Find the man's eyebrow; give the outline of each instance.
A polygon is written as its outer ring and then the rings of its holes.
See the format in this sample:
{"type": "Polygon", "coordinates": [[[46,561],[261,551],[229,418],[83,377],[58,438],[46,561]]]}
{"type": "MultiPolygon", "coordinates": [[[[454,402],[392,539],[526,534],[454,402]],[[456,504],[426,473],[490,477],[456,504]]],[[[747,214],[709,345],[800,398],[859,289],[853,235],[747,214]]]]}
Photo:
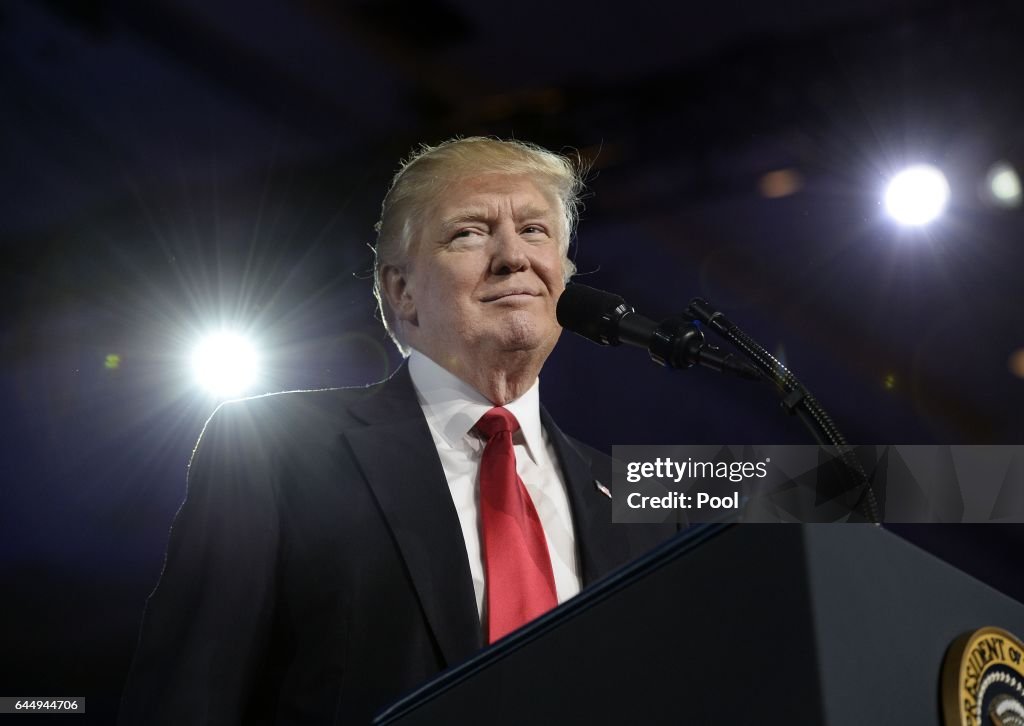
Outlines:
{"type": "Polygon", "coordinates": [[[516,210],[516,216],[518,219],[537,218],[542,218],[550,216],[554,213],[550,207],[540,207],[532,205],[528,205],[516,210]]]}
{"type": "MultiPolygon", "coordinates": [[[[470,208],[457,211],[441,220],[441,226],[446,229],[461,224],[469,222],[488,222],[495,216],[493,211],[485,208],[470,208]]],[[[526,219],[540,219],[549,217],[553,215],[552,208],[545,206],[528,205],[516,210],[517,222],[526,219]]]]}
{"type": "Polygon", "coordinates": [[[482,209],[469,209],[460,211],[442,219],[441,223],[443,227],[448,227],[467,222],[487,221],[493,216],[489,211],[482,209]]]}

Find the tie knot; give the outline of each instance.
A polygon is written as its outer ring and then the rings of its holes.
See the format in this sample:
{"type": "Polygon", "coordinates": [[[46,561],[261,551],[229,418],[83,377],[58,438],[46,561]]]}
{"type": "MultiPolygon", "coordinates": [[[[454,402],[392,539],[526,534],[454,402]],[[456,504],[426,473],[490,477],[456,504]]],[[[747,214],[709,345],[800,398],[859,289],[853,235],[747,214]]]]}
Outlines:
{"type": "Polygon", "coordinates": [[[491,409],[481,417],[474,428],[489,440],[498,434],[504,432],[514,433],[519,430],[520,426],[514,414],[502,407],[496,407],[491,409]]]}

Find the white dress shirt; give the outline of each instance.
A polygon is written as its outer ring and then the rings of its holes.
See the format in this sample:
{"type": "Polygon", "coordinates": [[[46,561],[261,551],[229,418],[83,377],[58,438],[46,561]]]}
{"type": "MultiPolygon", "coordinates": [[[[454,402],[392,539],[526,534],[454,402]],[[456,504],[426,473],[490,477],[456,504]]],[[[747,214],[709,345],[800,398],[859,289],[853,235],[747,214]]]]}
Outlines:
{"type": "MultiPolygon", "coordinates": [[[[463,532],[481,623],[485,622],[485,579],[480,537],[478,472],[486,441],[472,430],[478,420],[494,406],[483,395],[423,354],[413,349],[409,361],[409,371],[443,467],[463,532]]],[[[559,604],[576,595],[581,588],[572,520],[565,485],[554,449],[540,422],[538,378],[527,392],[503,407],[514,414],[521,428],[513,437],[517,471],[532,499],[543,527],[549,551],[559,604]]]]}

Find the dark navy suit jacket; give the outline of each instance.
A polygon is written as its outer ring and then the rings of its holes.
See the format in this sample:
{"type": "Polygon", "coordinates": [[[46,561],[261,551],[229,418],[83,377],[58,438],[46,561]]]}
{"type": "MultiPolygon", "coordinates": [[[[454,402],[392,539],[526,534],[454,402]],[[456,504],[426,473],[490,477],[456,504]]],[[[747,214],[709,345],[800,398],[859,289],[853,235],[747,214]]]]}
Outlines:
{"type": "MultiPolygon", "coordinates": [[[[276,394],[224,404],[206,425],[190,465],[186,499],[174,522],[161,581],[147,604],[137,652],[122,701],[121,724],[158,724],[367,723],[374,712],[445,668],[466,659],[483,645],[465,544],[446,478],[405,365],[391,379],[369,387],[276,394]]],[[[566,437],[542,409],[542,422],[553,442],[567,484],[584,587],[673,534],[674,528],[611,524],[611,501],[596,485],[611,482],[610,459],[566,437]]]]}

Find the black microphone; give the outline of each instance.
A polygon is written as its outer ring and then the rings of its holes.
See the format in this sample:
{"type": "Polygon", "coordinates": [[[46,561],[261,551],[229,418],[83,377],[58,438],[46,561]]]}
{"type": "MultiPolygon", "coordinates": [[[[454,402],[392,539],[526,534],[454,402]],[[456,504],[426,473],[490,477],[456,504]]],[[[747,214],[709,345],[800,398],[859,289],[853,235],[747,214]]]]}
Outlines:
{"type": "Polygon", "coordinates": [[[659,323],[640,315],[620,296],[577,283],[570,283],[560,297],[557,307],[557,320],[562,327],[598,344],[616,346],[624,343],[647,349],[652,359],[661,365],[673,368],[684,369],[697,365],[755,380],[763,378],[760,370],[744,359],[732,353],[724,353],[718,348],[705,342],[703,332],[691,321],[682,317],[669,318],[659,323]]]}

